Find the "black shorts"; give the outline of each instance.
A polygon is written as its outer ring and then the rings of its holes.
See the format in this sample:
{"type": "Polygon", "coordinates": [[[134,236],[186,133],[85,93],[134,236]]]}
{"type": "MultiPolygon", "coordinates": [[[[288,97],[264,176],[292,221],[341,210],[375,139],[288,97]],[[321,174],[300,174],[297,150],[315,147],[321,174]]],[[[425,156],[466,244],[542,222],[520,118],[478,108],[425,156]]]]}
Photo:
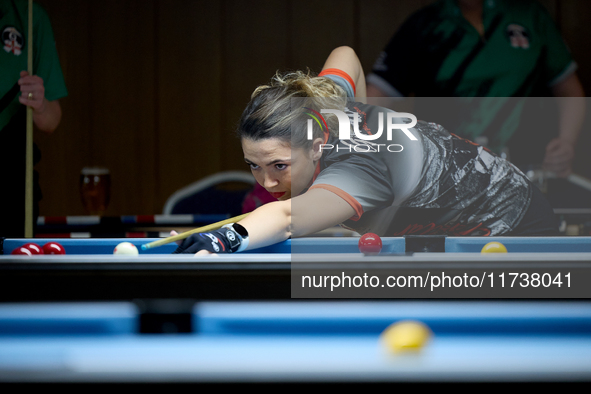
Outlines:
{"type": "Polygon", "coordinates": [[[507,235],[524,236],[554,236],[559,235],[558,226],[558,221],[550,204],[540,190],[535,185],[531,185],[532,191],[532,197],[528,208],[524,216],[517,227],[507,235]]]}

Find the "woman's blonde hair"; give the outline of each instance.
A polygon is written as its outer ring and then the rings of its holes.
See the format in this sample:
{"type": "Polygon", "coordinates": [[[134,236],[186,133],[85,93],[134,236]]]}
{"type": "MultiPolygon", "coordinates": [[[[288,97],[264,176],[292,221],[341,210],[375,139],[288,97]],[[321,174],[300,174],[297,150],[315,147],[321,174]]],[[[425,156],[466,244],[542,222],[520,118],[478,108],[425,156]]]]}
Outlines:
{"type": "MultiPolygon", "coordinates": [[[[346,91],[329,78],[312,75],[310,72],[295,71],[281,74],[277,72],[268,85],[259,86],[251,95],[251,100],[241,116],[238,131],[239,138],[248,138],[256,141],[271,138],[278,138],[290,144],[294,147],[304,147],[311,146],[312,141],[307,139],[307,120],[312,119],[309,114],[322,109],[344,109],[347,101],[346,91]]],[[[338,121],[335,115],[328,116],[323,115],[330,130],[338,131],[338,121]]],[[[313,121],[313,138],[323,138],[324,127],[313,121]]]]}

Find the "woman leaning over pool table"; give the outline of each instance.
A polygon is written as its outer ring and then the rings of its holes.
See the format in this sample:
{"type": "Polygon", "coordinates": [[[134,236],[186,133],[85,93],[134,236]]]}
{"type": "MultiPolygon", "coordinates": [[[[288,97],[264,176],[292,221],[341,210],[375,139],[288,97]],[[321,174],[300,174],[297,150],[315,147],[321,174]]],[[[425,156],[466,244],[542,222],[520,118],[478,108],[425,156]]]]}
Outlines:
{"type": "Polygon", "coordinates": [[[400,236],[408,234],[481,235],[555,235],[557,231],[552,209],[543,196],[516,167],[482,147],[453,135],[437,124],[419,121],[411,131],[416,140],[412,140],[401,130],[394,130],[389,141],[385,131],[375,140],[367,141],[354,135],[350,140],[338,140],[338,121],[335,115],[323,114],[330,131],[319,122],[313,121],[313,136],[308,138],[306,122],[323,109],[338,109],[346,114],[352,127],[358,127],[362,134],[375,136],[379,126],[380,113],[392,111],[353,100],[355,96],[365,99],[365,81],[360,62],[352,48],[340,47],[331,53],[318,76],[297,72],[275,75],[270,84],[257,87],[242,115],[238,130],[245,159],[257,181],[279,201],[261,206],[240,222],[213,232],[193,234],[183,241],[175,253],[196,253],[200,254],[234,252],[266,246],[293,237],[305,236],[338,224],[351,228],[360,233],[372,232],[382,236],[400,236]],[[372,151],[364,152],[370,144],[372,151]]]}

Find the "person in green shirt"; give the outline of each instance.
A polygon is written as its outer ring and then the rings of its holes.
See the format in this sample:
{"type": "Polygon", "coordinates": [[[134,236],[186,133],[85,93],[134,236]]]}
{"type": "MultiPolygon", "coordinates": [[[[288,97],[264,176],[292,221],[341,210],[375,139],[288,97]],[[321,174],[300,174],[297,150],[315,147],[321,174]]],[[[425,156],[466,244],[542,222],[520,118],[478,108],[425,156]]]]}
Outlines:
{"type": "MultiPolygon", "coordinates": [[[[54,37],[49,18],[44,9],[37,4],[33,5],[33,60],[33,76],[27,72],[28,18],[28,5],[26,0],[0,0],[0,31],[2,38],[2,48],[0,56],[0,167],[3,172],[2,189],[0,193],[0,236],[24,236],[25,149],[26,143],[26,106],[32,107],[34,124],[38,130],[49,133],[53,132],[59,124],[62,114],[59,99],[68,95],[55,45],[54,37]]],[[[38,217],[38,201],[42,198],[38,182],[38,173],[34,173],[34,217],[38,217]]],[[[40,160],[39,149],[34,145],[34,164],[40,160]]]]}
{"type": "MultiPolygon", "coordinates": [[[[408,18],[380,55],[367,78],[367,97],[465,97],[469,111],[464,111],[462,119],[455,119],[455,125],[442,124],[467,138],[478,142],[486,141],[489,148],[498,153],[505,147],[511,146],[511,160],[522,165],[538,160],[549,170],[560,176],[566,176],[571,172],[575,145],[583,122],[585,107],[583,90],[576,73],[577,66],[550,16],[536,0],[441,0],[420,10],[408,18]],[[544,136],[541,129],[518,123],[524,111],[535,100],[526,98],[552,96],[568,98],[558,100],[558,134],[544,136]]],[[[429,102],[443,104],[445,100],[429,102]]]]}

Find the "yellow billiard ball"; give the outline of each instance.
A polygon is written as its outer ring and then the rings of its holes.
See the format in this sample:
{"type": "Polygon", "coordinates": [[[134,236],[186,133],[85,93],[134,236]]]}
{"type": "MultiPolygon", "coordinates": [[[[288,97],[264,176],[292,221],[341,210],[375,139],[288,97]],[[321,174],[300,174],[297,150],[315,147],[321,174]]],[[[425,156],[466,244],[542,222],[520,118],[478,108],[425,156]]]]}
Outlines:
{"type": "Polygon", "coordinates": [[[424,324],[418,321],[407,320],[395,323],[386,328],[381,335],[380,338],[386,349],[390,352],[396,353],[412,351],[418,351],[423,348],[430,338],[432,334],[431,330],[424,324]]]}
{"type": "Polygon", "coordinates": [[[481,250],[481,253],[507,253],[507,249],[506,248],[502,243],[498,242],[490,242],[486,244],[485,244],[481,250]]]}

